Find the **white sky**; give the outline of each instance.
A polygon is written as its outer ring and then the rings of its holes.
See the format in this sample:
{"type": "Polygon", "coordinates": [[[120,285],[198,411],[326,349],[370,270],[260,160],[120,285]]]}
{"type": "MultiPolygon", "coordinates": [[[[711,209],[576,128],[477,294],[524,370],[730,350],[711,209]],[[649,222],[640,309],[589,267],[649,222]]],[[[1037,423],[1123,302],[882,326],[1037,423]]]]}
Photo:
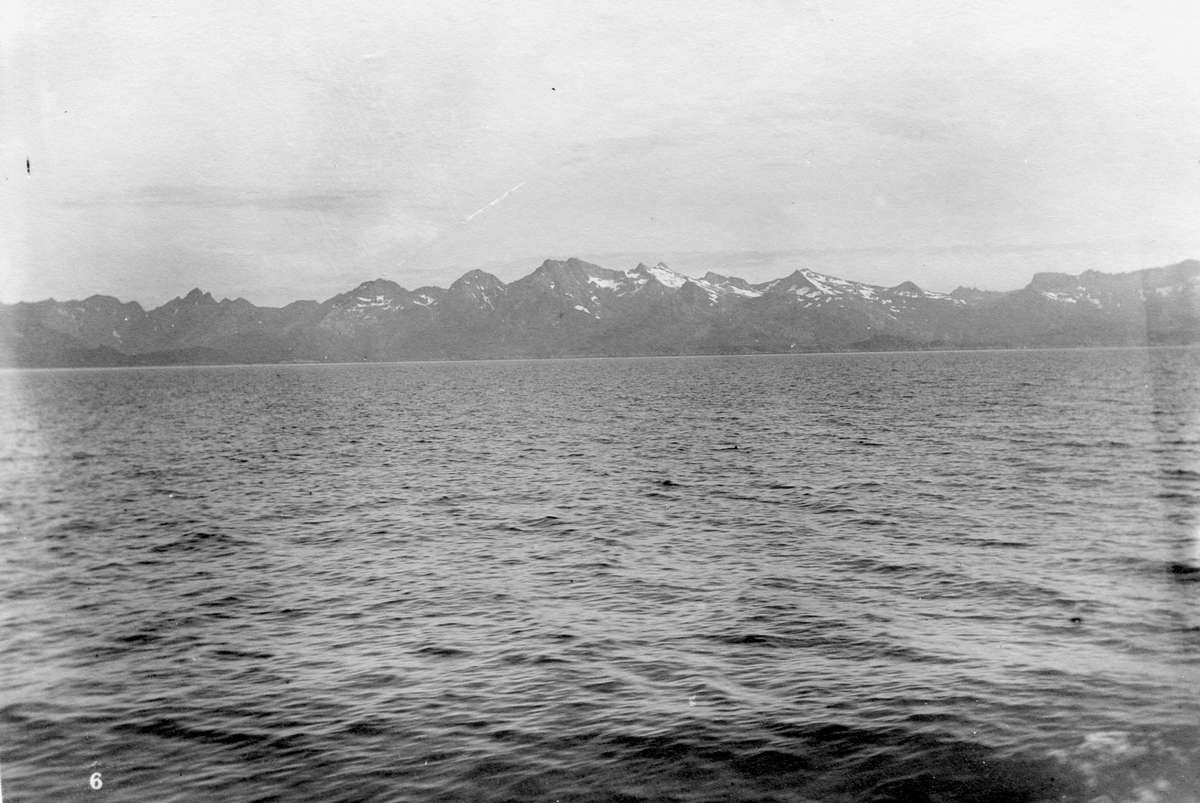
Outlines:
{"type": "Polygon", "coordinates": [[[601,264],[618,269],[660,259],[689,274],[720,267],[756,282],[802,266],[886,286],[910,279],[931,290],[1020,288],[1038,270],[1130,270],[1200,256],[1200,4],[1193,2],[780,2],[515,2],[508,0],[157,3],[134,0],[7,0],[0,23],[1,301],[78,298],[99,292],[153,306],[195,287],[261,304],[325,298],[381,275],[410,287],[448,283],[479,264],[510,281],[549,257],[621,255],[601,264]]]}

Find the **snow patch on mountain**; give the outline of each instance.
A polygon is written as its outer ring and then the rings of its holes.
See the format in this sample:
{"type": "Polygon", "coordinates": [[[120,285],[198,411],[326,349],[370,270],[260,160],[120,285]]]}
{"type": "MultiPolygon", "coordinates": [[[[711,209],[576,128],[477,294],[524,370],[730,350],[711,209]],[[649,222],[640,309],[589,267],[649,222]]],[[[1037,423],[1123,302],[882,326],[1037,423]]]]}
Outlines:
{"type": "Polygon", "coordinates": [[[1073,304],[1077,303],[1079,299],[1069,293],[1042,291],[1040,295],[1050,300],[1073,304]]]}
{"type": "Polygon", "coordinates": [[[385,309],[395,309],[400,307],[398,305],[394,305],[392,299],[389,299],[382,295],[377,295],[373,297],[363,297],[361,296],[355,297],[359,304],[353,305],[360,308],[377,307],[385,309]]]}
{"type": "Polygon", "coordinates": [[[645,269],[648,274],[665,286],[675,289],[682,287],[688,280],[688,278],[669,269],[662,263],[657,264],[659,265],[645,269]]]}

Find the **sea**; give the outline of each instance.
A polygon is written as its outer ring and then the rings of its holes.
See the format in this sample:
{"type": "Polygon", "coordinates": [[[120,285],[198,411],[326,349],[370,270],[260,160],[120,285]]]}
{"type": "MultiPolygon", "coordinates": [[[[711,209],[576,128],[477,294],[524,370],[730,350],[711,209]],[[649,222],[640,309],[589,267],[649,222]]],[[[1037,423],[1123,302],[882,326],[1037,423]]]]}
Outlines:
{"type": "Polygon", "coordinates": [[[1200,800],[1200,420],[1200,348],[1167,348],[1,371],[0,376],[0,791],[5,801],[613,801],[936,801],[1142,803],[1200,800]]]}

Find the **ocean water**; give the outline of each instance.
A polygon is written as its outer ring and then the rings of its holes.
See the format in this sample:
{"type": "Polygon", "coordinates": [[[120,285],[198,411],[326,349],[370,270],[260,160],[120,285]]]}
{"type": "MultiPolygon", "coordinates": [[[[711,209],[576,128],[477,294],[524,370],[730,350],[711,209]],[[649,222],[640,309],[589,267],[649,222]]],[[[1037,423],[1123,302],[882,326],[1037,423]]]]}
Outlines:
{"type": "Polygon", "coordinates": [[[1200,800],[1200,582],[1184,571],[1194,558],[1200,500],[1200,348],[404,364],[215,367],[0,372],[0,777],[5,801],[1079,801],[1147,803],[1200,800]]]}

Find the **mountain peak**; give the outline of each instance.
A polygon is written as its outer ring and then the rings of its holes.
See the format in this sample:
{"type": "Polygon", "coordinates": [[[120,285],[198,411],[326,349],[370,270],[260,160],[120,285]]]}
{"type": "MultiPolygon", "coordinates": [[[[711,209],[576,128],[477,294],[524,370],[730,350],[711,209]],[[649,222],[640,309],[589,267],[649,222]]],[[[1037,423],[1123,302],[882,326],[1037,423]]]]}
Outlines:
{"type": "Polygon", "coordinates": [[[632,273],[639,274],[648,280],[652,279],[667,288],[680,289],[691,278],[676,272],[667,267],[664,262],[660,262],[651,268],[643,263],[639,263],[632,273]]]}
{"type": "Polygon", "coordinates": [[[1200,343],[1200,263],[1194,260],[1127,273],[1038,273],[1029,288],[1008,293],[959,288],[949,295],[923,290],[909,281],[888,289],[800,268],[783,278],[757,284],[711,272],[698,279],[673,271],[663,262],[614,271],[573,258],[547,261],[535,271],[508,284],[479,269],[466,273],[448,290],[425,286],[410,292],[382,276],[324,302],[296,302],[284,308],[260,308],[241,298],[218,303],[198,287],[150,312],[103,296],[68,302],[0,305],[0,359],[17,366],[42,367],[77,364],[156,364],[198,359],[253,362],[338,360],[459,359],[560,356],[747,353],[856,349],[893,341],[903,347],[1012,347],[1173,344],[1200,343]]]}
{"type": "Polygon", "coordinates": [[[364,282],[359,285],[353,292],[357,293],[364,292],[389,293],[393,294],[406,292],[402,286],[390,280],[381,277],[374,280],[364,282]]]}
{"type": "Polygon", "coordinates": [[[1042,291],[1072,289],[1078,286],[1078,278],[1069,274],[1058,272],[1041,272],[1035,274],[1027,289],[1042,291]]]}
{"type": "Polygon", "coordinates": [[[599,266],[582,260],[576,257],[570,257],[564,260],[545,259],[537,271],[550,270],[556,268],[565,268],[574,271],[605,270],[599,266]]]}
{"type": "Polygon", "coordinates": [[[810,281],[811,272],[804,269],[797,269],[785,277],[756,287],[764,291],[784,292],[791,291],[797,288],[815,288],[814,282],[810,281]]]}
{"type": "Polygon", "coordinates": [[[488,288],[503,288],[506,284],[495,276],[480,269],[474,269],[464,274],[451,285],[451,289],[469,286],[488,288]]]}
{"type": "Polygon", "coordinates": [[[209,303],[216,303],[210,293],[203,291],[198,288],[193,288],[181,300],[192,304],[209,303]]]}

